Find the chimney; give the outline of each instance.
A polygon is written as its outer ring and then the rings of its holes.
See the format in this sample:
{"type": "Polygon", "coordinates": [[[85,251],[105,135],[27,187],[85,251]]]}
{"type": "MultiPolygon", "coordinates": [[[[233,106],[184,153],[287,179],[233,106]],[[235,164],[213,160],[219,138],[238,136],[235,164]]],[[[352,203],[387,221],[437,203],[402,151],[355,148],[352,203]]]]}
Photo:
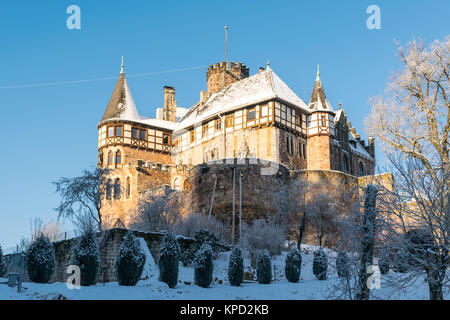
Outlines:
{"type": "Polygon", "coordinates": [[[175,89],[172,87],[168,86],[164,86],[164,102],[163,119],[167,121],[171,121],[176,122],[176,110],[175,93],[175,89]]]}
{"type": "Polygon", "coordinates": [[[261,67],[259,67],[259,73],[261,73],[265,71],[265,68],[261,67]]]}

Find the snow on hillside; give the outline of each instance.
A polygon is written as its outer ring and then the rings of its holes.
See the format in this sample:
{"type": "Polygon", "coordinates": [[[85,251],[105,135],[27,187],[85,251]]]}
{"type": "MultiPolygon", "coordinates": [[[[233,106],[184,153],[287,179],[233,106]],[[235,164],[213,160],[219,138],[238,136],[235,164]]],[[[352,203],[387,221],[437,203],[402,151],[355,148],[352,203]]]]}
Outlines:
{"type": "MultiPolygon", "coordinates": [[[[289,283],[284,276],[284,263],[287,252],[283,252],[281,256],[277,256],[272,260],[272,264],[275,268],[275,281],[266,285],[255,283],[243,283],[239,288],[228,285],[227,273],[229,252],[221,253],[214,262],[213,282],[210,288],[200,288],[194,284],[194,269],[190,267],[183,267],[180,262],[179,275],[179,282],[175,289],[171,289],[164,283],[158,281],[158,273],[157,266],[152,258],[147,260],[142,278],[135,287],[119,286],[117,282],[97,285],[88,287],[83,287],[79,290],[69,290],[65,283],[39,284],[27,282],[23,284],[24,290],[23,294],[18,294],[15,288],[10,288],[5,284],[0,284],[0,299],[57,299],[63,297],[70,299],[93,300],[99,299],[114,300],[175,300],[179,299],[192,300],[254,300],[258,299],[267,300],[302,300],[327,299],[329,295],[329,289],[338,279],[334,272],[329,271],[328,280],[321,281],[316,280],[312,272],[313,251],[317,248],[312,246],[302,246],[302,261],[301,278],[299,283],[289,283]]],[[[410,288],[396,292],[390,299],[400,299],[404,300],[415,299],[428,300],[429,296],[427,283],[423,279],[419,279],[410,288]]],[[[382,277],[381,290],[374,290],[377,296],[388,297],[389,292],[383,290],[383,279],[382,277]]],[[[244,264],[246,272],[250,264],[249,259],[245,259],[244,264]]],[[[334,264],[334,257],[329,257],[330,264],[334,264]]],[[[327,250],[327,254],[335,255],[327,250]]],[[[145,255],[149,257],[149,251],[145,255]]],[[[448,294],[444,298],[450,298],[448,294]]]]}

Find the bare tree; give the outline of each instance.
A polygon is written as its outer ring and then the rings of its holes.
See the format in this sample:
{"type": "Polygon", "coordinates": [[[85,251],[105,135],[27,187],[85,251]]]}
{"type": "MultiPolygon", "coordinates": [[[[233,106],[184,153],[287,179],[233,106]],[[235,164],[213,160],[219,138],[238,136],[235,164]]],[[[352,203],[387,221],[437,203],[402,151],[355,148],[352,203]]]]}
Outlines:
{"type": "Polygon", "coordinates": [[[51,242],[56,241],[61,231],[61,226],[59,222],[58,221],[54,222],[54,221],[48,223],[44,223],[42,219],[38,217],[37,217],[30,221],[31,233],[31,243],[41,235],[43,235],[47,237],[51,242]]]}
{"type": "Polygon", "coordinates": [[[448,263],[449,231],[450,223],[449,192],[449,159],[450,103],[449,99],[450,51],[450,35],[442,41],[435,41],[428,47],[421,41],[412,41],[405,50],[399,46],[400,59],[405,67],[394,75],[384,95],[372,100],[372,111],[367,120],[368,128],[380,140],[383,151],[394,156],[388,157],[395,175],[395,190],[385,204],[392,207],[389,223],[385,223],[387,233],[401,247],[400,237],[394,236],[399,231],[406,232],[411,223],[426,229],[435,238],[434,258],[428,260],[428,278],[430,290],[430,299],[443,299],[442,288],[448,263]]]}
{"type": "Polygon", "coordinates": [[[58,213],[58,218],[74,218],[79,215],[88,214],[97,224],[99,230],[102,230],[102,218],[101,211],[103,200],[112,187],[107,180],[110,173],[110,169],[95,168],[91,170],[84,170],[81,176],[73,178],[61,178],[53,183],[56,188],[56,192],[60,194],[61,200],[58,207],[55,209],[58,213]]]}
{"type": "Polygon", "coordinates": [[[173,228],[178,222],[180,218],[180,211],[175,198],[171,197],[170,193],[167,193],[165,189],[160,187],[154,187],[148,189],[146,193],[139,202],[138,206],[131,219],[130,226],[133,228],[145,231],[151,231],[172,230],[173,228]]]}
{"type": "Polygon", "coordinates": [[[339,216],[340,215],[337,209],[337,202],[336,194],[330,194],[330,192],[327,188],[323,188],[322,184],[317,184],[310,189],[311,194],[307,200],[305,209],[306,217],[306,223],[316,235],[320,248],[326,243],[329,248],[331,245],[332,239],[335,235],[338,229],[337,225],[339,216]]]}

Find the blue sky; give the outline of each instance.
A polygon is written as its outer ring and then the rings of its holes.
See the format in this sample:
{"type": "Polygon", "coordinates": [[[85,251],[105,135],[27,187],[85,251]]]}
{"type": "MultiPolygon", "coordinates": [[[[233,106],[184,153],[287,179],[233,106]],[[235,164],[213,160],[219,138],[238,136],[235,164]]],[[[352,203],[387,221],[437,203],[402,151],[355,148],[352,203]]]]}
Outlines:
{"type": "Polygon", "coordinates": [[[30,219],[39,216],[45,221],[55,220],[58,199],[51,182],[62,176],[74,176],[97,163],[97,125],[103,114],[116,80],[108,80],[34,87],[12,87],[17,85],[78,80],[119,76],[121,55],[125,56],[126,74],[150,73],[190,67],[199,67],[185,71],[163,73],[142,77],[129,77],[128,82],[140,114],[154,117],[156,108],[162,105],[163,85],[176,87],[176,98],[180,106],[189,107],[198,101],[200,91],[206,89],[205,73],[208,65],[224,60],[224,26],[229,25],[229,60],[246,63],[252,74],[269,59],[272,69],[307,103],[314,84],[317,63],[321,65],[321,77],[329,100],[336,109],[341,101],[352,123],[365,139],[364,120],[369,110],[368,99],[382,93],[390,73],[400,67],[393,39],[404,44],[413,38],[422,38],[428,42],[445,37],[449,32],[450,1],[263,1],[64,1],[16,1],[1,1],[0,8],[0,104],[3,129],[1,154],[2,180],[0,187],[0,244],[5,248],[13,246],[22,236],[30,233],[30,219]],[[69,30],[66,26],[66,8],[73,3],[81,7],[81,30],[69,30]],[[381,30],[369,30],[366,26],[366,8],[373,3],[381,8],[381,30]]]}

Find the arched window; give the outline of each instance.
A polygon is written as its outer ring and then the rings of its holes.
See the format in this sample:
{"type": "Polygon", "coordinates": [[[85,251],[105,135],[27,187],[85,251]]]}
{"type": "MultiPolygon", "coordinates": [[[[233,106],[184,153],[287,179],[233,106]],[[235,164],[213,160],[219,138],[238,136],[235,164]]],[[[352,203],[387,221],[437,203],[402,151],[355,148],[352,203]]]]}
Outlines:
{"type": "Polygon", "coordinates": [[[190,185],[188,180],[185,180],[184,185],[184,189],[186,190],[190,189],[190,185]]]}
{"type": "Polygon", "coordinates": [[[120,164],[121,164],[121,154],[120,150],[116,152],[116,158],[115,160],[116,166],[120,164]]]}
{"type": "Polygon", "coordinates": [[[363,176],[365,175],[364,170],[364,165],[361,161],[359,164],[359,176],[363,176]]]}
{"type": "Polygon", "coordinates": [[[108,179],[106,183],[106,198],[107,200],[111,200],[112,189],[111,180],[112,179],[108,179]]]}
{"type": "Polygon", "coordinates": [[[130,198],[131,188],[130,181],[130,177],[127,177],[126,182],[126,195],[127,199],[130,198]]]}
{"type": "Polygon", "coordinates": [[[113,159],[114,161],[113,156],[113,152],[111,151],[109,151],[108,156],[108,165],[112,165],[113,163],[113,159]]]}
{"type": "Polygon", "coordinates": [[[114,183],[114,199],[120,199],[121,188],[120,184],[120,180],[121,179],[117,178],[114,183]]]}
{"type": "Polygon", "coordinates": [[[175,178],[174,183],[174,189],[176,190],[180,190],[181,188],[180,180],[177,176],[177,178],[175,178]]]}

